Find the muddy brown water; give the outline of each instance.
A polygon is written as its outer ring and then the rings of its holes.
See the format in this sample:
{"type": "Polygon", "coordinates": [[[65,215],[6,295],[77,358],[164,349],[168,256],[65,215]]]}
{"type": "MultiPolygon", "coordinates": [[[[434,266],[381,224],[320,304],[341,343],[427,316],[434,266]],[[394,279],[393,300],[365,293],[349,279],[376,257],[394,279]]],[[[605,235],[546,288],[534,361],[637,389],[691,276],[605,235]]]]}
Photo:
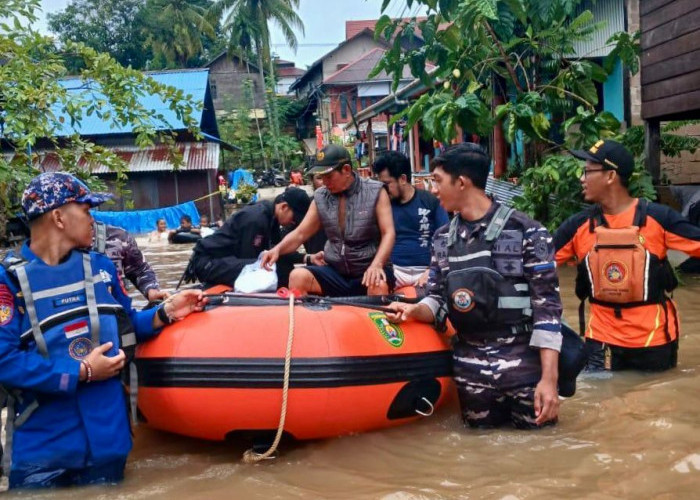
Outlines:
{"type": "MultiPolygon", "coordinates": [[[[209,443],[140,427],[136,428],[134,449],[128,460],[125,483],[115,487],[97,487],[35,493],[3,493],[6,499],[66,499],[80,497],[95,499],[142,499],[155,498],[182,499],[279,499],[312,498],[401,500],[408,499],[469,499],[584,498],[607,499],[630,498],[700,498],[700,324],[700,279],[686,278],[686,285],[675,292],[683,325],[678,369],[661,374],[616,373],[613,377],[580,377],[576,396],[563,402],[558,426],[530,433],[508,429],[476,431],[463,428],[455,401],[424,420],[392,429],[313,442],[284,444],[278,458],[258,465],[245,465],[240,458],[247,447],[242,443],[209,443]]],[[[190,246],[149,245],[138,240],[165,288],[174,288],[189,256],[190,246]]],[[[561,269],[562,288],[567,321],[577,325],[577,301],[573,294],[573,267],[561,269]]],[[[133,292],[137,305],[144,303],[137,292],[133,292]]]]}

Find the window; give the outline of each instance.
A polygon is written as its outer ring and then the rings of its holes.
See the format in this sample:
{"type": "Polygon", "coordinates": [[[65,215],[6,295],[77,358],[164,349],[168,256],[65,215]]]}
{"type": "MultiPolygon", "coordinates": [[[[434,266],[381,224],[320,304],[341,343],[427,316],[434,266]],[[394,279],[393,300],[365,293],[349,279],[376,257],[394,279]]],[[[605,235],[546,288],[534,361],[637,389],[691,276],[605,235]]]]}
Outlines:
{"type": "Polygon", "coordinates": [[[346,95],[341,95],[340,97],[341,115],[341,119],[347,119],[347,108],[348,104],[346,95]]]}
{"type": "Polygon", "coordinates": [[[217,99],[217,88],[216,81],[212,79],[211,81],[210,79],[210,87],[212,99],[217,99]]]}

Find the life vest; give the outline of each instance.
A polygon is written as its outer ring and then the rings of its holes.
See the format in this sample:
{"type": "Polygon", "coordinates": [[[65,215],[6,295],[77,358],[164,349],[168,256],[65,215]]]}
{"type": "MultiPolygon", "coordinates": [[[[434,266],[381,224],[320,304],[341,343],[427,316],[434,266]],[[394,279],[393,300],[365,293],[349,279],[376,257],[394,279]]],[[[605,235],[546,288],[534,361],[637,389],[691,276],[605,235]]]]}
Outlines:
{"type": "Polygon", "coordinates": [[[447,237],[447,259],[450,267],[446,277],[446,300],[449,318],[460,336],[470,339],[485,340],[511,335],[529,334],[532,330],[532,310],[528,283],[524,278],[522,253],[523,231],[503,229],[514,210],[499,204],[485,232],[481,232],[477,240],[468,243],[457,236],[458,216],[451,221],[447,237]]]}
{"type": "MultiPolygon", "coordinates": [[[[640,231],[647,221],[647,200],[639,199],[632,226],[615,229],[609,228],[604,216],[599,207],[595,207],[589,220],[589,231],[595,234],[595,244],[578,265],[576,281],[576,293],[580,300],[579,315],[581,334],[585,332],[585,300],[588,299],[591,303],[614,309],[616,317],[621,318],[623,309],[650,304],[661,304],[668,318],[667,303],[671,303],[666,294],[676,288],[678,282],[669,261],[650,252],[640,231]]],[[[670,341],[670,335],[666,325],[666,337],[670,341]]]]}
{"type": "MultiPolygon", "coordinates": [[[[47,266],[39,261],[29,261],[10,255],[1,264],[19,289],[24,300],[25,318],[22,324],[26,329],[20,336],[20,349],[34,350],[46,358],[62,360],[80,360],[87,356],[94,346],[111,341],[114,345],[105,355],[114,356],[122,349],[132,358],[137,339],[127,313],[111,294],[105,282],[111,280],[102,269],[95,275],[91,256],[88,252],[73,251],[66,262],[59,266],[47,266]]],[[[72,398],[57,398],[27,390],[5,389],[8,394],[8,416],[6,426],[6,447],[3,459],[3,469],[8,472],[11,465],[14,433],[26,430],[29,436],[50,426],[67,419],[82,418],[84,422],[91,419],[90,412],[109,411],[109,407],[115,405],[124,412],[124,398],[121,382],[117,379],[109,379],[102,382],[86,385],[77,396],[77,402],[72,398]]],[[[131,445],[130,436],[114,422],[106,423],[99,418],[85,427],[99,426],[108,435],[96,437],[100,432],[89,433],[103,449],[94,450],[92,440],[87,446],[94,459],[104,452],[111,457],[127,453],[131,445]]],[[[80,467],[80,457],[75,456],[77,435],[83,436],[89,431],[86,429],[71,437],[69,433],[48,439],[60,449],[55,460],[63,464],[67,461],[80,467]]],[[[17,451],[14,457],[23,463],[47,461],[35,444],[17,451]]]]}

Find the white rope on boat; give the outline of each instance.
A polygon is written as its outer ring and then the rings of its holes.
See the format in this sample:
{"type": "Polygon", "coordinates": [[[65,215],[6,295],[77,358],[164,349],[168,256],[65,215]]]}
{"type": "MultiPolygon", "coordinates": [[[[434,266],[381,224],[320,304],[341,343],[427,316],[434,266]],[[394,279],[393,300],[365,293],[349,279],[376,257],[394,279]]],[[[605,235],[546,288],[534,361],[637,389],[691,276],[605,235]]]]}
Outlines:
{"type": "Polygon", "coordinates": [[[282,437],[286,418],[291,361],[291,357],[294,332],[294,317],[295,295],[290,292],[289,299],[289,323],[287,345],[285,356],[282,402],[279,423],[276,436],[270,448],[265,453],[258,453],[251,449],[247,450],[243,455],[243,459],[244,463],[252,464],[267,459],[271,459],[277,448],[282,437]]]}

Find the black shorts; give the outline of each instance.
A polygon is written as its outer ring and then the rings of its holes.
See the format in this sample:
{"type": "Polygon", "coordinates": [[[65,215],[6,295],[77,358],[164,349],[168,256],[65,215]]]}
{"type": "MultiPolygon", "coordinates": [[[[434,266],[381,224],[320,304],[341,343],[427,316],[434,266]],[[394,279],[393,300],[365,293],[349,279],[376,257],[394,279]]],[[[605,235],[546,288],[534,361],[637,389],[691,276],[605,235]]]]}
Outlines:
{"type": "MultiPolygon", "coordinates": [[[[367,288],[361,284],[362,278],[355,278],[347,277],[342,275],[329,265],[324,266],[307,266],[306,269],[311,272],[321,288],[322,294],[331,297],[341,297],[367,295],[367,288]]],[[[393,266],[387,264],[384,268],[390,293],[395,288],[395,279],[393,271],[393,266]]]]}
{"type": "Polygon", "coordinates": [[[608,345],[592,339],[586,338],[585,347],[588,354],[588,362],[586,366],[586,371],[593,371],[610,370],[615,371],[629,369],[644,371],[661,371],[673,368],[677,365],[678,339],[664,345],[642,348],[630,348],[608,345]]]}

